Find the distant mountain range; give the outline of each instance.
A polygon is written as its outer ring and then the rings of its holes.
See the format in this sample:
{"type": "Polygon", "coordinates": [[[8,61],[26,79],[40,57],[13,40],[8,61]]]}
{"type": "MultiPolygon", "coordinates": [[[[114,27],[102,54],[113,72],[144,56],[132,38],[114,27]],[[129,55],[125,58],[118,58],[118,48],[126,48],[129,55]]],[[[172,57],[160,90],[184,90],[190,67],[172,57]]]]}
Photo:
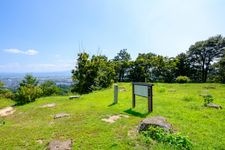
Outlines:
{"type": "Polygon", "coordinates": [[[63,71],[65,72],[46,72],[36,73],[38,72],[32,73],[0,73],[0,81],[2,81],[5,85],[5,87],[12,89],[16,89],[19,85],[19,84],[26,74],[31,74],[35,77],[38,78],[39,82],[41,83],[47,80],[51,80],[55,82],[58,85],[68,85],[68,86],[72,84],[72,81],[71,76],[72,76],[71,72],[67,71],[63,71]]]}

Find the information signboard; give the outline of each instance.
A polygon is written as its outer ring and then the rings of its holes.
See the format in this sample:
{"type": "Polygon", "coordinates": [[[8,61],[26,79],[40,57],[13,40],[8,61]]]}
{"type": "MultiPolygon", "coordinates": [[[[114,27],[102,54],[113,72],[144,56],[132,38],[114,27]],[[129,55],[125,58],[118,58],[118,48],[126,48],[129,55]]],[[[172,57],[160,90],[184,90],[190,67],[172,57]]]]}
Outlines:
{"type": "Polygon", "coordinates": [[[152,100],[153,102],[152,97],[152,90],[153,84],[144,83],[138,82],[133,82],[132,85],[132,104],[133,108],[134,108],[136,104],[135,95],[146,97],[148,98],[148,111],[151,112],[153,111],[152,100]]]}

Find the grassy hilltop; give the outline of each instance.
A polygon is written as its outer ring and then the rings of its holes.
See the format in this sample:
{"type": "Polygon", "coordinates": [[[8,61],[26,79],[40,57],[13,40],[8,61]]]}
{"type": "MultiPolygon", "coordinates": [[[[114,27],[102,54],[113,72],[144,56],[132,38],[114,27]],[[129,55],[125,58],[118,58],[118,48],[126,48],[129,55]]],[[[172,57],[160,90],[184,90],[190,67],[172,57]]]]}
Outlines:
{"type": "MultiPolygon", "coordinates": [[[[189,137],[193,144],[193,149],[223,149],[225,146],[225,109],[218,110],[216,109],[203,107],[203,99],[201,94],[210,93],[213,97],[215,103],[225,107],[225,85],[217,84],[155,84],[153,88],[153,112],[147,115],[147,98],[137,97],[136,108],[131,110],[131,83],[122,83],[118,85],[126,90],[119,93],[119,102],[115,105],[111,105],[113,101],[113,88],[103,90],[91,93],[92,94],[82,95],[79,99],[69,100],[67,96],[56,96],[41,98],[32,103],[25,105],[15,107],[16,111],[14,114],[0,119],[4,119],[5,124],[0,126],[0,149],[45,149],[50,141],[54,139],[72,139],[74,149],[174,149],[168,145],[160,143],[145,144],[143,140],[134,134],[128,134],[134,131],[139,122],[146,117],[157,116],[164,116],[172,124],[175,131],[179,132],[183,135],[189,137]],[[129,116],[129,118],[124,117],[111,124],[100,120],[116,114],[124,114],[129,116]],[[70,114],[70,117],[54,119],[54,115],[62,112],[70,114]],[[41,106],[49,103],[56,103],[56,106],[52,108],[42,108],[41,106]]],[[[10,100],[0,99],[0,108],[14,104],[10,100]]]]}

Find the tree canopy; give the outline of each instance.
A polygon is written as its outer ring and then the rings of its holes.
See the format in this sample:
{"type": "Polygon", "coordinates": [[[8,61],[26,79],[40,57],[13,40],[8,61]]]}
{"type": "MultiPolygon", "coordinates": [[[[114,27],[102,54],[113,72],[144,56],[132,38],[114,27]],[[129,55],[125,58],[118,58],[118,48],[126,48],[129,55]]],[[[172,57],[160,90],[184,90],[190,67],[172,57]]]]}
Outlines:
{"type": "Polygon", "coordinates": [[[138,56],[135,60],[131,60],[130,54],[127,51],[127,49],[121,49],[114,58],[115,59],[110,60],[105,56],[96,56],[94,55],[90,59],[88,53],[82,53],[78,54],[77,64],[72,72],[73,76],[74,86],[73,91],[80,93],[86,93],[103,88],[109,87],[113,81],[116,82],[124,82],[128,81],[143,82],[164,82],[168,83],[175,82],[189,82],[220,82],[225,83],[225,39],[221,35],[217,35],[202,41],[198,41],[192,45],[190,47],[187,51],[179,54],[175,57],[168,57],[160,55],[157,55],[151,52],[140,54],[138,56]]]}

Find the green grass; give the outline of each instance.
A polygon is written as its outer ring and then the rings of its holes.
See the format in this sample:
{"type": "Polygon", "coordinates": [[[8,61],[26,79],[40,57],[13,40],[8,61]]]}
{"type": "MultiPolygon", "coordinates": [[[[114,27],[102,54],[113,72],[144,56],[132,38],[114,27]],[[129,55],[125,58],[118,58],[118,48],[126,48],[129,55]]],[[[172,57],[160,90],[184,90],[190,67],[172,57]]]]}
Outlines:
{"type": "Polygon", "coordinates": [[[14,105],[16,103],[14,101],[4,98],[0,98],[0,109],[5,107],[14,105]]]}
{"type": "MultiPolygon", "coordinates": [[[[168,121],[172,124],[175,131],[179,132],[183,135],[189,137],[193,144],[193,149],[224,149],[225,145],[225,109],[219,110],[203,107],[203,99],[200,95],[206,93],[211,94],[214,98],[214,103],[220,104],[221,106],[225,106],[225,85],[217,84],[160,84],[156,83],[153,88],[153,113],[147,114],[147,98],[137,97],[136,108],[131,110],[131,83],[121,83],[118,87],[123,87],[127,90],[119,93],[119,103],[115,105],[110,105],[113,101],[113,88],[107,89],[82,96],[78,99],[70,100],[65,96],[61,96],[41,98],[34,102],[23,106],[16,106],[16,112],[12,115],[4,118],[5,124],[0,126],[0,149],[45,149],[49,141],[53,139],[72,139],[73,143],[73,149],[162,149],[173,149],[173,147],[160,143],[153,143],[149,145],[144,143],[139,136],[136,137],[128,136],[128,132],[134,130],[141,120],[147,117],[156,116],[160,115],[166,117],[168,121]],[[128,118],[122,118],[112,124],[104,122],[101,119],[114,114],[125,114],[131,116],[128,118]],[[69,113],[71,116],[67,118],[53,119],[54,114],[62,112],[69,113]],[[40,106],[48,103],[55,103],[58,105],[54,108],[41,108],[40,106]],[[42,140],[44,143],[38,143],[37,140],[42,140]]],[[[12,105],[11,101],[4,100],[0,99],[0,108],[8,105],[12,105]]]]}

